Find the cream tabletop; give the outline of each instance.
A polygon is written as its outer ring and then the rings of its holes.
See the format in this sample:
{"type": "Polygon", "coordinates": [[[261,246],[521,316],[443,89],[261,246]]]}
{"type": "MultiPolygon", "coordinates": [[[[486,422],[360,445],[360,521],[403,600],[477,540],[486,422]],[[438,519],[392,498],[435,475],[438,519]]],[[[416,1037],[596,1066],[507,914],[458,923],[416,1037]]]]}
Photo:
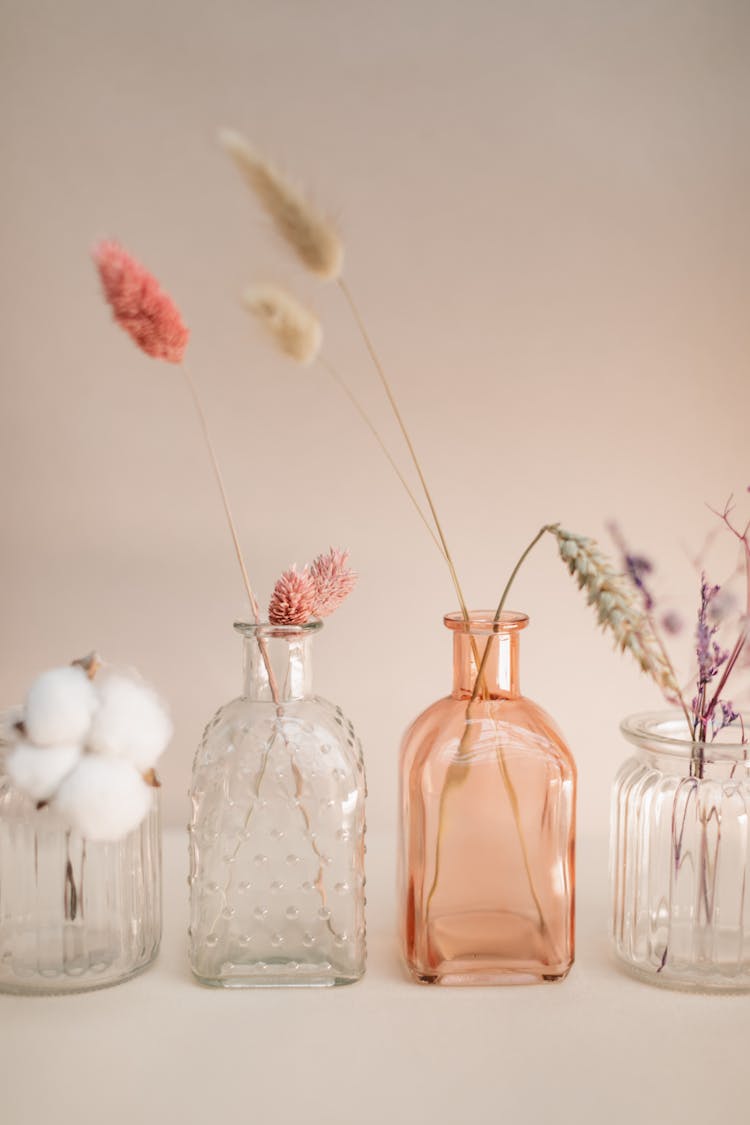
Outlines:
{"type": "Polygon", "coordinates": [[[32,998],[0,996],[0,1100],[2,1125],[30,1125],[53,1120],[59,1125],[128,1125],[132,1123],[250,1121],[265,1125],[363,1123],[531,1123],[605,1122],[609,1124],[744,1121],[748,1108],[747,1058],[750,1047],[750,997],[693,995],[666,991],[631,980],[612,963],[606,939],[606,841],[585,839],[580,846],[577,962],[562,985],[490,989],[440,989],[413,985],[401,971],[394,931],[393,844],[384,838],[370,838],[368,854],[368,972],[360,984],[336,989],[215,991],[194,984],[185,958],[187,841],[182,833],[170,830],[164,845],[165,914],[163,946],[157,963],[143,975],[119,987],[68,997],[32,998]]]}

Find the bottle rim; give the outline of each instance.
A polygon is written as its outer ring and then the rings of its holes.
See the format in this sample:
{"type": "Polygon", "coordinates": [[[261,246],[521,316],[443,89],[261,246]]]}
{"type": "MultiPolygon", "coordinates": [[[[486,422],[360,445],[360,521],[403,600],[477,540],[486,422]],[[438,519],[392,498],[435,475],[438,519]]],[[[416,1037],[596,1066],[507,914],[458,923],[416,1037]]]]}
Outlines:
{"type": "Polygon", "coordinates": [[[620,730],[627,741],[639,748],[661,754],[669,754],[681,759],[693,757],[698,750],[704,759],[711,761],[728,760],[746,762],[750,767],[750,715],[742,713],[740,725],[724,728],[713,741],[702,741],[688,736],[686,718],[680,710],[642,712],[627,716],[620,724],[620,730]],[[746,733],[746,742],[740,738],[743,726],[746,733]]]}
{"type": "Polygon", "coordinates": [[[322,620],[314,618],[301,625],[284,625],[267,622],[249,622],[235,621],[233,627],[235,631],[246,637],[254,637],[259,639],[276,638],[291,638],[297,636],[304,636],[312,634],[320,630],[324,624],[322,620]]]}
{"type": "Polygon", "coordinates": [[[463,613],[458,611],[445,614],[443,620],[446,627],[455,632],[474,635],[506,634],[517,632],[525,628],[529,623],[529,616],[520,612],[505,610],[496,623],[494,610],[474,610],[468,612],[468,624],[465,619],[463,613]]]}

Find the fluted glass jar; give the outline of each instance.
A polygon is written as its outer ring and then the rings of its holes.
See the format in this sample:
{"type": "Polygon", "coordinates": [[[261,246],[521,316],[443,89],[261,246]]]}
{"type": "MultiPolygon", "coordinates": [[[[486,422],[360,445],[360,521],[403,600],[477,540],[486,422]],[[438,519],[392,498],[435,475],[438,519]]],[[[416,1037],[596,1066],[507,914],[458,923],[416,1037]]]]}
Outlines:
{"type": "Polygon", "coordinates": [[[490,612],[474,612],[467,625],[460,613],[445,616],[445,624],[453,633],[454,665],[453,692],[420,714],[403,739],[400,767],[401,801],[400,886],[402,947],[407,968],[418,982],[453,985],[529,983],[564,979],[574,957],[574,851],[576,772],[572,756],[554,722],[540,707],[519,693],[519,639],[529,617],[507,611],[496,624],[490,612]],[[488,645],[481,691],[475,692],[477,671],[488,645]]]}
{"type": "MultiPolygon", "coordinates": [[[[714,743],[695,743],[686,738],[686,722],[683,714],[649,713],[630,717],[621,724],[622,732],[635,751],[619,771],[613,790],[610,865],[612,898],[611,935],[617,957],[635,974],[651,983],[696,990],[750,990],[750,764],[747,744],[737,740],[738,727],[727,728],[714,743]]],[[[744,730],[750,730],[748,717],[744,719],[744,730]]]]}
{"type": "Polygon", "coordinates": [[[243,695],[221,708],[209,723],[195,757],[191,792],[190,853],[190,959],[193,972],[202,983],[223,987],[336,985],[358,981],[365,969],[365,908],[364,885],[365,780],[361,744],[340,708],[311,693],[311,643],[322,622],[314,621],[302,626],[235,625],[243,637],[245,680],[243,695]]]}
{"type": "Polygon", "coordinates": [[[59,993],[89,990],[122,982],[146,968],[157,955],[161,934],[161,846],[158,792],[153,790],[151,811],[137,828],[119,842],[91,842],[67,828],[50,807],[37,809],[33,801],[14,787],[3,770],[0,757],[0,991],[19,993],[59,993]]]}

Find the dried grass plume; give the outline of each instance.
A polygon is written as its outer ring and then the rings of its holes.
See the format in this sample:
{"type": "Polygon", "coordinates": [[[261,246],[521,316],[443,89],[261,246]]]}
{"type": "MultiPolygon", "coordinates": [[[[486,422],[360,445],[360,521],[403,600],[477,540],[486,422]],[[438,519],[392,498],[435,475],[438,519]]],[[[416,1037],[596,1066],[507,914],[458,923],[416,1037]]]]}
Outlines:
{"type": "Polygon", "coordinates": [[[588,603],[595,608],[600,626],[614,634],[617,647],[622,651],[629,651],[644,671],[651,676],[670,701],[680,702],[680,691],[674,673],[649,620],[638,604],[638,592],[626,576],[617,571],[600,549],[595,540],[552,525],[546,528],[556,537],[560,555],[579,586],[586,594],[588,603]]]}
{"type": "Polygon", "coordinates": [[[161,288],[152,274],[129,254],[115,241],[102,241],[94,248],[93,257],[98,270],[105,297],[112,309],[114,319],[146,354],[176,364],[181,363],[188,341],[189,333],[174,302],[161,288]]]}
{"type": "Polygon", "coordinates": [[[339,277],[343,263],[343,247],[340,237],[331,222],[323,216],[266,161],[256,153],[242,136],[233,130],[223,129],[219,132],[220,143],[233,159],[239,170],[282,236],[307,268],[323,279],[334,280],[339,277]]]}
{"type": "Polygon", "coordinates": [[[284,288],[272,283],[257,283],[247,288],[243,295],[243,303],[250,312],[264,323],[283,352],[301,364],[309,365],[316,359],[322,344],[322,328],[317,317],[284,288]]]}

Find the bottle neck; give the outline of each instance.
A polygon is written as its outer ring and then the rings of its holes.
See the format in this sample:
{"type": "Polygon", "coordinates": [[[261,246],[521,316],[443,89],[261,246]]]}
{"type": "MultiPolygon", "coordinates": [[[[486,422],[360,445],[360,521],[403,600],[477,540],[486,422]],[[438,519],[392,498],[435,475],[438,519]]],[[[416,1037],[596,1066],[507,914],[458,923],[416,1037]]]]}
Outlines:
{"type": "Polygon", "coordinates": [[[479,692],[478,697],[501,698],[517,698],[520,694],[519,671],[519,636],[517,632],[499,632],[495,634],[453,632],[454,654],[453,697],[459,699],[469,699],[474,691],[479,667],[488,648],[482,679],[483,690],[479,692]]]}
{"type": "Polygon", "coordinates": [[[276,629],[272,626],[261,626],[243,634],[244,696],[249,700],[280,703],[301,699],[309,695],[312,689],[312,632],[307,627],[276,629]]]}

